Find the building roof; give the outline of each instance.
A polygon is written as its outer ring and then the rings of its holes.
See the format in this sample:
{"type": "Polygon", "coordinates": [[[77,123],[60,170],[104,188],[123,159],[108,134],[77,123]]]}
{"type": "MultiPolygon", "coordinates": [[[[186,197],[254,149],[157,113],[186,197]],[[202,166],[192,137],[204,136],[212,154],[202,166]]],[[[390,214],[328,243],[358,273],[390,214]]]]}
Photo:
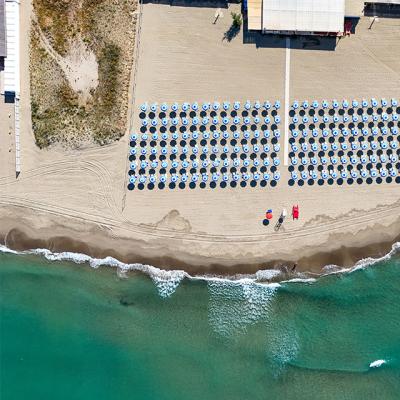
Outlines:
{"type": "Polygon", "coordinates": [[[263,0],[262,15],[262,29],[269,31],[311,32],[343,32],[344,26],[345,0],[263,0]]]}
{"type": "Polygon", "coordinates": [[[248,3],[248,8],[247,12],[248,20],[248,29],[251,30],[261,30],[262,28],[261,19],[262,21],[262,0],[249,0],[248,3]]]}
{"type": "Polygon", "coordinates": [[[5,11],[5,0],[0,0],[0,57],[6,57],[6,30],[5,11]]]}
{"type": "Polygon", "coordinates": [[[13,92],[18,95],[20,91],[20,21],[19,10],[20,4],[15,1],[5,1],[6,17],[6,25],[7,47],[7,55],[4,64],[4,92],[13,92]]]}

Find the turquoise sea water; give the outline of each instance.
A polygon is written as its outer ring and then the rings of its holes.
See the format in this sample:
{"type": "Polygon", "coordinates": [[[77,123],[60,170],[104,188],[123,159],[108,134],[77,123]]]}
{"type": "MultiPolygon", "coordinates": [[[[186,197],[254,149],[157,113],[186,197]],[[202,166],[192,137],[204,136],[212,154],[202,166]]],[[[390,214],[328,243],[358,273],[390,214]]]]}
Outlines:
{"type": "Polygon", "coordinates": [[[168,283],[140,274],[120,275],[115,268],[105,267],[94,269],[87,265],[52,261],[30,255],[0,254],[0,400],[39,399],[136,399],[156,400],[207,399],[400,399],[400,259],[398,255],[369,267],[345,274],[330,275],[311,282],[290,282],[271,285],[261,285],[250,281],[232,282],[225,280],[198,280],[184,279],[167,292],[163,291],[168,283]],[[380,367],[369,367],[375,360],[380,367]]]}

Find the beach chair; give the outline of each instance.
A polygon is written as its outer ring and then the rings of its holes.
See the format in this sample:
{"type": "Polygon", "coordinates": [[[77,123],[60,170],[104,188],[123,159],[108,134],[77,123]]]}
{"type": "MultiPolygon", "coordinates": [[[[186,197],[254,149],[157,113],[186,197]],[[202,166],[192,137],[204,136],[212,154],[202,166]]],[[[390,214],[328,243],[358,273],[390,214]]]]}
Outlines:
{"type": "Polygon", "coordinates": [[[278,231],[282,225],[287,215],[287,213],[286,209],[283,209],[279,218],[274,228],[275,231],[278,231]]]}
{"type": "Polygon", "coordinates": [[[298,220],[299,216],[299,207],[298,205],[294,205],[292,209],[292,215],[294,221],[294,219],[298,220]]]}

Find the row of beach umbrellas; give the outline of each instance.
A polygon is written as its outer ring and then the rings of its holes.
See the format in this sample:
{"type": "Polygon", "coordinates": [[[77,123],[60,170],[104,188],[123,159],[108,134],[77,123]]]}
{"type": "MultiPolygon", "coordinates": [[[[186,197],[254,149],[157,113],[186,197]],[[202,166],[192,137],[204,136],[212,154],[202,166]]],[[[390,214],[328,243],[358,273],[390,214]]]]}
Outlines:
{"type": "Polygon", "coordinates": [[[223,139],[227,140],[232,138],[237,140],[242,138],[246,139],[257,138],[264,138],[268,139],[273,138],[279,139],[281,135],[280,129],[274,130],[262,130],[264,131],[256,130],[252,131],[250,130],[230,132],[226,131],[223,132],[219,131],[207,131],[201,132],[197,131],[191,132],[175,132],[171,133],[165,132],[161,133],[157,132],[151,133],[144,133],[140,135],[135,133],[131,134],[130,139],[132,141],[145,141],[152,140],[150,141],[167,140],[176,140],[183,139],[181,140],[216,139],[214,140],[223,139]]]}
{"type": "Polygon", "coordinates": [[[196,102],[191,103],[185,102],[181,104],[175,102],[170,105],[166,102],[159,104],[155,102],[150,104],[146,102],[140,105],[140,112],[146,112],[150,111],[154,113],[159,111],[166,112],[171,111],[176,112],[180,111],[187,112],[191,110],[196,112],[201,110],[206,112],[211,110],[216,111],[223,110],[227,111],[232,109],[237,111],[241,109],[249,110],[253,109],[258,110],[263,109],[268,110],[273,109],[278,110],[281,108],[281,104],[279,100],[272,103],[268,101],[262,102],[258,101],[252,102],[248,100],[242,105],[240,101],[236,101],[231,104],[228,100],[221,103],[217,101],[200,103],[196,102]]]}
{"type": "Polygon", "coordinates": [[[327,137],[331,136],[336,137],[341,135],[345,137],[348,136],[368,136],[371,134],[374,136],[384,136],[390,134],[395,135],[399,135],[399,129],[397,126],[389,127],[383,126],[379,128],[377,127],[367,128],[365,127],[360,129],[354,127],[349,129],[347,128],[335,128],[331,129],[325,128],[321,130],[319,129],[304,129],[300,130],[294,129],[291,130],[291,136],[294,138],[311,136],[315,138],[321,137],[327,137]]]}
{"type": "Polygon", "coordinates": [[[344,99],[341,101],[333,100],[330,102],[327,100],[322,100],[322,102],[315,100],[311,101],[305,100],[301,102],[295,100],[292,105],[292,110],[303,109],[309,109],[307,108],[320,109],[318,108],[326,109],[330,108],[337,109],[341,108],[344,109],[353,108],[357,108],[361,107],[363,108],[370,107],[374,108],[379,107],[397,107],[399,103],[397,99],[393,98],[387,101],[385,98],[378,99],[372,98],[370,99],[364,99],[360,100],[354,99],[351,101],[344,99]]]}
{"type": "Polygon", "coordinates": [[[158,176],[154,174],[148,175],[144,174],[140,175],[131,175],[128,182],[133,185],[139,183],[145,184],[150,183],[154,184],[158,182],[164,183],[191,182],[223,182],[258,181],[262,180],[267,181],[273,180],[277,183],[280,179],[280,174],[277,170],[275,173],[261,173],[257,172],[251,173],[234,173],[230,174],[212,173],[213,174],[206,173],[200,174],[196,173],[192,174],[162,174],[158,176]]]}
{"type": "Polygon", "coordinates": [[[267,125],[273,123],[280,124],[281,120],[279,114],[274,116],[261,117],[257,116],[253,117],[246,116],[244,117],[236,116],[232,118],[228,117],[219,118],[218,116],[210,117],[206,116],[202,118],[196,116],[192,118],[183,117],[181,118],[176,117],[172,118],[165,117],[161,119],[156,118],[143,118],[141,122],[143,127],[152,126],[152,127],[163,126],[165,127],[170,126],[206,126],[210,125],[217,126],[219,125],[224,126],[232,125],[236,126],[241,125],[256,125],[262,123],[267,125]]]}

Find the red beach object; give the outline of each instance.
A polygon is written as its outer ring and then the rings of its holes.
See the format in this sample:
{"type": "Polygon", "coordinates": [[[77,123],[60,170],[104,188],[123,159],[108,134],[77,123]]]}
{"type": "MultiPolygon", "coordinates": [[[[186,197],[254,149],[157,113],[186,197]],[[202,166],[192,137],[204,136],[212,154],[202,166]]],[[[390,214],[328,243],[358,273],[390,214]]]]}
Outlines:
{"type": "Polygon", "coordinates": [[[299,216],[299,207],[298,205],[294,205],[292,209],[292,215],[294,221],[294,219],[298,220],[299,216]]]}

